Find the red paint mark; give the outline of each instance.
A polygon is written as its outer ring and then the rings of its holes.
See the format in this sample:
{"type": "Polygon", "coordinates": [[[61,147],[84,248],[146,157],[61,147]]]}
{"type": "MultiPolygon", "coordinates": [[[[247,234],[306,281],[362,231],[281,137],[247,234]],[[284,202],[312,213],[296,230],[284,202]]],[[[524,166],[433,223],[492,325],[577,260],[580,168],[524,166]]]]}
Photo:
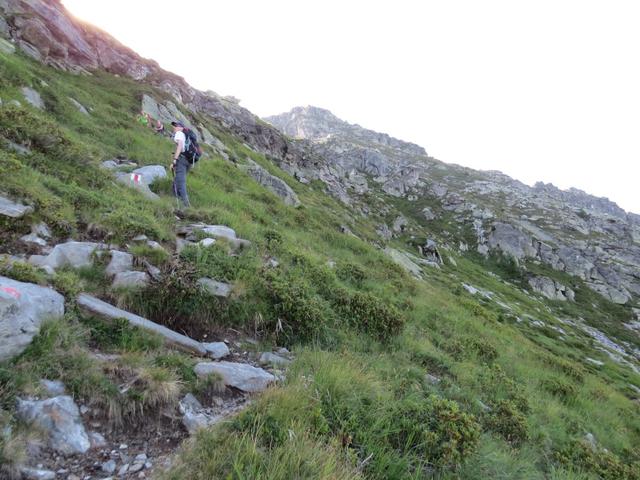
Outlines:
{"type": "Polygon", "coordinates": [[[21,294],[17,289],[10,287],[8,287],[0,286],[0,290],[5,292],[17,299],[21,298],[21,294]]]}
{"type": "Polygon", "coordinates": [[[141,183],[142,175],[140,174],[131,174],[131,180],[132,180],[134,184],[139,184],[141,183]]]}

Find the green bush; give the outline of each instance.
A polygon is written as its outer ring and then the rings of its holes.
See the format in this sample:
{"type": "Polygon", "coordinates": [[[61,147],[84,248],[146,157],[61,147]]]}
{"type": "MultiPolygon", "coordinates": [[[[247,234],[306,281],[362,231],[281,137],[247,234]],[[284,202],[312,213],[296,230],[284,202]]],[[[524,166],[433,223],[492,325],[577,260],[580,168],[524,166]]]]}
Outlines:
{"type": "Polygon", "coordinates": [[[336,271],[337,277],[346,282],[349,282],[356,286],[360,286],[366,278],[366,273],[364,269],[359,265],[351,262],[347,262],[349,263],[340,264],[336,271]]]}
{"type": "Polygon", "coordinates": [[[395,427],[389,438],[390,443],[396,448],[406,451],[410,451],[426,458],[428,462],[437,466],[457,466],[471,453],[476,449],[480,435],[480,426],[473,415],[462,412],[456,402],[432,395],[426,398],[418,397],[410,397],[398,402],[394,409],[395,427]]]}
{"type": "Polygon", "coordinates": [[[365,332],[381,340],[385,340],[400,333],[405,323],[405,319],[401,312],[393,306],[386,303],[372,293],[366,292],[352,292],[345,289],[340,289],[335,294],[335,303],[338,310],[351,326],[358,330],[365,332]]]}
{"type": "Polygon", "coordinates": [[[607,450],[591,445],[583,440],[576,440],[571,443],[555,454],[556,461],[563,465],[572,466],[577,466],[595,474],[602,480],[640,480],[640,463],[636,462],[626,464],[615,454],[607,450]]]}
{"type": "Polygon", "coordinates": [[[46,281],[46,277],[43,271],[28,263],[24,262],[11,262],[6,258],[0,257],[0,275],[8,277],[18,281],[33,283],[43,285],[46,281]]]}
{"type": "Polygon", "coordinates": [[[499,434],[507,441],[514,445],[519,445],[523,442],[529,439],[528,426],[526,416],[521,413],[514,402],[507,400],[500,400],[492,404],[492,409],[484,417],[484,423],[487,428],[499,434]]]}
{"type": "Polygon", "coordinates": [[[562,379],[558,378],[551,378],[544,380],[541,384],[544,389],[564,401],[568,401],[573,399],[577,393],[578,390],[576,386],[562,379]]]}

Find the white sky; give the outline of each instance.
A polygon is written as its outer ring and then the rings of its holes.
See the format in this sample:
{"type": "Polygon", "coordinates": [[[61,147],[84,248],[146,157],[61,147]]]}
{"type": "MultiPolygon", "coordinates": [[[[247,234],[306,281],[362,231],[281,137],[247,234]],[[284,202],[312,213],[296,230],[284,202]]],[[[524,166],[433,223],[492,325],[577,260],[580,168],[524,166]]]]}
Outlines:
{"type": "Polygon", "coordinates": [[[640,1],[634,0],[399,0],[391,1],[365,0],[230,0],[218,1],[196,0],[62,0],[73,14],[97,25],[145,57],[156,59],[163,68],[182,75],[195,87],[241,98],[243,105],[259,116],[281,113],[295,106],[311,105],[327,108],[343,120],[423,145],[429,154],[441,160],[474,168],[500,170],[530,185],[541,179],[563,188],[576,187],[595,195],[609,197],[625,209],[640,213],[640,1]]]}

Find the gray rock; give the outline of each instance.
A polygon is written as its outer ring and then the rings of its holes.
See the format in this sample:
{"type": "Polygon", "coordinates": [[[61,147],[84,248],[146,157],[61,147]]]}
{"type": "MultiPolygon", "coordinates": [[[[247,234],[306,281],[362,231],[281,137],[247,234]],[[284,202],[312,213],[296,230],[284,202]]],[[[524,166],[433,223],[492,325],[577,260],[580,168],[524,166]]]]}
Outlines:
{"type": "Polygon", "coordinates": [[[584,359],[587,362],[598,367],[600,367],[604,366],[605,363],[601,361],[588,357],[584,359]]]}
{"type": "Polygon", "coordinates": [[[392,232],[386,224],[381,224],[383,225],[378,225],[376,228],[376,232],[383,240],[387,241],[391,240],[393,236],[392,232]]]}
{"type": "Polygon", "coordinates": [[[121,477],[125,476],[129,470],[129,466],[130,466],[127,462],[127,464],[122,465],[118,471],[118,476],[121,477]]]}
{"type": "Polygon", "coordinates": [[[27,102],[36,108],[40,109],[44,109],[45,105],[39,93],[35,90],[31,88],[27,87],[22,87],[21,91],[24,97],[27,102]]]}
{"type": "Polygon", "coordinates": [[[135,463],[131,465],[128,470],[128,474],[133,474],[138,472],[144,469],[144,463],[135,463]]]}
{"type": "Polygon", "coordinates": [[[89,113],[85,107],[76,100],[71,97],[68,97],[70,101],[81,113],[85,115],[89,115],[89,113]]]}
{"type": "Polygon", "coordinates": [[[552,279],[542,276],[536,276],[529,278],[528,283],[535,292],[539,293],[547,298],[552,300],[565,301],[567,300],[574,301],[575,293],[571,289],[552,279]]]}
{"type": "Polygon", "coordinates": [[[176,239],[176,251],[179,255],[187,246],[194,245],[195,245],[195,243],[183,239],[179,237],[177,238],[176,239]]]}
{"type": "Polygon", "coordinates": [[[208,131],[205,127],[201,125],[200,128],[202,135],[204,143],[214,147],[220,151],[226,150],[225,145],[217,138],[208,131]]]}
{"type": "Polygon", "coordinates": [[[202,356],[206,356],[207,352],[201,343],[167,328],[163,326],[150,321],[144,318],[117,308],[92,296],[83,293],[78,296],[76,300],[79,307],[92,314],[106,318],[110,320],[117,319],[125,319],[132,325],[152,332],[162,336],[168,343],[188,352],[202,356]]]}
{"type": "Polygon", "coordinates": [[[426,375],[425,373],[425,379],[429,384],[434,385],[438,385],[441,381],[441,379],[433,375],[427,373],[426,375]]]}
{"type": "MultiPolygon", "coordinates": [[[[0,53],[7,54],[11,54],[15,53],[15,46],[11,43],[4,39],[0,38],[0,53]]],[[[0,19],[0,23],[4,22],[4,21],[1,16],[0,19]]]]}
{"type": "Polygon", "coordinates": [[[25,235],[21,237],[20,238],[21,241],[27,244],[31,245],[35,245],[41,247],[45,247],[47,246],[47,242],[43,239],[32,233],[31,234],[25,235]]]}
{"type": "Polygon", "coordinates": [[[15,202],[5,197],[0,196],[0,215],[2,215],[14,218],[20,218],[32,212],[33,212],[33,207],[25,205],[21,203],[15,202]]]}
{"type": "Polygon", "coordinates": [[[9,140],[5,140],[9,148],[10,148],[20,155],[27,155],[31,154],[31,150],[27,147],[23,145],[19,144],[16,143],[9,140]]]}
{"type": "Polygon", "coordinates": [[[103,448],[107,446],[107,442],[103,435],[97,432],[89,432],[90,448],[93,449],[103,448]]]}
{"type": "Polygon", "coordinates": [[[215,244],[216,242],[216,240],[212,238],[205,238],[198,242],[198,246],[199,245],[203,247],[206,248],[215,244]]]}
{"type": "Polygon", "coordinates": [[[104,462],[101,466],[101,471],[106,474],[110,475],[114,473],[116,469],[117,465],[114,459],[108,460],[110,461],[104,462]]]}
{"type": "Polygon", "coordinates": [[[225,298],[229,297],[232,291],[232,286],[226,283],[214,280],[207,278],[199,278],[196,283],[203,291],[213,296],[225,298]]]}
{"type": "Polygon", "coordinates": [[[183,414],[189,410],[194,411],[198,411],[203,410],[203,406],[201,404],[193,394],[187,393],[184,398],[180,400],[179,405],[179,409],[183,414]]]}
{"type": "Polygon", "coordinates": [[[230,350],[224,342],[212,342],[210,343],[203,343],[203,345],[210,357],[216,360],[226,357],[230,354],[230,350]]]}
{"type": "Polygon", "coordinates": [[[225,361],[219,362],[202,362],[197,364],[194,369],[195,373],[199,378],[203,378],[213,374],[220,375],[225,385],[236,388],[245,392],[252,393],[261,391],[267,388],[271,383],[275,381],[275,377],[261,368],[257,368],[247,364],[229,362],[225,361]]]}
{"type": "Polygon", "coordinates": [[[260,355],[259,363],[262,365],[269,365],[279,367],[283,367],[288,365],[292,362],[290,360],[270,352],[265,352],[260,355]]]}
{"type": "Polygon", "coordinates": [[[159,199],[158,195],[157,195],[149,189],[149,187],[142,175],[133,173],[121,173],[116,176],[116,180],[124,185],[128,186],[134,189],[139,191],[147,198],[151,200],[155,200],[159,199]]]}
{"type": "Polygon", "coordinates": [[[487,239],[487,243],[490,249],[497,249],[503,252],[504,254],[509,255],[516,259],[521,259],[527,257],[535,257],[537,252],[532,245],[533,239],[510,224],[495,222],[487,239]]]}
{"type": "Polygon", "coordinates": [[[51,237],[51,232],[47,225],[43,222],[34,225],[32,225],[31,230],[33,234],[45,239],[47,239],[51,237]]]}
{"type": "Polygon", "coordinates": [[[26,467],[21,467],[20,472],[24,480],[55,480],[57,474],[53,471],[26,467]]]}
{"type": "Polygon", "coordinates": [[[119,165],[116,161],[112,160],[105,160],[107,161],[103,161],[100,165],[100,167],[106,170],[113,170],[118,169],[119,165]]]}
{"type": "Polygon", "coordinates": [[[128,253],[115,250],[110,250],[111,258],[109,263],[106,268],[105,273],[109,276],[114,276],[119,273],[130,271],[133,267],[133,255],[128,253]]]}
{"type": "Polygon", "coordinates": [[[158,179],[162,179],[167,177],[167,172],[164,166],[158,165],[151,165],[138,168],[132,171],[132,174],[136,174],[141,176],[141,181],[149,185],[158,179]]]}
{"type": "Polygon", "coordinates": [[[127,271],[115,274],[114,280],[112,284],[112,288],[124,288],[131,289],[142,288],[146,287],[150,283],[150,279],[149,275],[145,272],[137,271],[127,271]]]}
{"type": "Polygon", "coordinates": [[[40,401],[18,400],[17,415],[23,421],[34,424],[46,432],[50,448],[65,455],[84,453],[90,448],[90,441],[81,420],[78,408],[70,396],[59,396],[49,399],[40,401]]]}
{"type": "Polygon", "coordinates": [[[407,220],[404,216],[400,215],[394,220],[392,228],[394,232],[398,233],[402,233],[408,225],[408,221],[407,220]]]}
{"type": "Polygon", "coordinates": [[[62,317],[64,313],[64,297],[53,290],[33,284],[20,282],[0,276],[0,361],[7,360],[21,353],[31,342],[33,338],[38,332],[43,321],[62,317]]]}
{"type": "Polygon", "coordinates": [[[182,422],[189,434],[193,434],[199,430],[205,428],[209,427],[219,422],[222,418],[221,416],[217,416],[202,412],[187,411],[183,415],[182,422]]]}
{"type": "Polygon", "coordinates": [[[37,266],[48,266],[56,270],[63,267],[79,268],[93,265],[94,259],[94,254],[106,247],[102,244],[88,242],[82,242],[70,241],[65,243],[56,245],[53,249],[50,254],[44,257],[40,256],[35,256],[30,257],[29,262],[37,266]]]}
{"type": "Polygon", "coordinates": [[[432,208],[426,207],[424,209],[423,207],[422,213],[424,217],[427,221],[430,221],[436,219],[436,216],[431,209],[432,208]]]}
{"type": "Polygon", "coordinates": [[[41,379],[39,383],[41,387],[45,390],[48,395],[52,397],[64,395],[65,391],[65,387],[63,383],[58,380],[54,381],[45,379],[41,379]]]}
{"type": "Polygon", "coordinates": [[[297,195],[289,185],[283,180],[271,174],[261,166],[249,159],[247,159],[249,166],[245,170],[249,175],[260,184],[281,198],[286,205],[298,207],[301,203],[297,195]]]}
{"type": "Polygon", "coordinates": [[[418,278],[422,278],[422,270],[409,254],[400,251],[389,247],[384,249],[384,253],[388,255],[392,260],[414,276],[418,278]]]}

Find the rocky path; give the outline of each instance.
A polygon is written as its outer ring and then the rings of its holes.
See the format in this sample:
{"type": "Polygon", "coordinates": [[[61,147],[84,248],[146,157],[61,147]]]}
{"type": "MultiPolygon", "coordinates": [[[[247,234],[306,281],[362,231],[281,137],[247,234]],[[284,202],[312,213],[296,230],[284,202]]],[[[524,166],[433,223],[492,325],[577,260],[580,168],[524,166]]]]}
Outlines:
{"type": "MultiPolygon", "coordinates": [[[[78,402],[68,394],[67,386],[56,380],[42,380],[38,395],[20,395],[14,415],[23,423],[41,431],[41,440],[28,443],[28,458],[20,468],[23,479],[57,479],[76,480],[128,478],[150,478],[169,467],[173,457],[183,441],[199,429],[214,425],[236,414],[246,407],[254,396],[274,384],[282,376],[292,356],[285,348],[274,352],[255,353],[256,340],[242,337],[237,331],[229,331],[216,342],[200,342],[85,293],[81,293],[74,299],[79,308],[95,317],[110,321],[123,318],[133,325],[164,337],[166,345],[183,351],[201,360],[194,366],[194,373],[201,381],[213,376],[216,388],[205,392],[185,392],[177,404],[146,414],[141,422],[131,425],[112,425],[104,411],[78,402]]],[[[78,268],[88,266],[105,255],[109,258],[105,273],[112,279],[113,287],[139,288],[159,279],[161,271],[147,262],[137,265],[132,254],[115,245],[70,240],[49,246],[51,235],[46,225],[33,225],[31,234],[20,239],[22,251],[13,243],[12,255],[3,255],[3,262],[26,262],[38,267],[51,279],[60,268],[78,268]]],[[[42,322],[48,318],[63,316],[65,309],[65,298],[50,288],[0,276],[0,361],[13,358],[25,349],[38,332],[42,322]]],[[[177,226],[175,255],[188,245],[209,246],[222,239],[232,248],[230,254],[237,255],[251,243],[239,237],[231,228],[221,225],[186,224],[177,226]]],[[[18,201],[0,196],[0,216],[19,219],[31,213],[32,209],[18,201]]],[[[200,278],[197,284],[206,294],[219,297],[229,297],[233,286],[210,278],[200,278]]],[[[95,351],[92,355],[108,369],[118,364],[119,355],[95,351]]],[[[150,172],[139,172],[138,184],[148,186],[144,175],[162,176],[161,168],[146,167],[150,172]]],[[[143,243],[152,248],[165,248],[142,235],[131,242],[143,243]]],[[[119,386],[121,393],[131,386],[124,382],[119,386]]]]}

